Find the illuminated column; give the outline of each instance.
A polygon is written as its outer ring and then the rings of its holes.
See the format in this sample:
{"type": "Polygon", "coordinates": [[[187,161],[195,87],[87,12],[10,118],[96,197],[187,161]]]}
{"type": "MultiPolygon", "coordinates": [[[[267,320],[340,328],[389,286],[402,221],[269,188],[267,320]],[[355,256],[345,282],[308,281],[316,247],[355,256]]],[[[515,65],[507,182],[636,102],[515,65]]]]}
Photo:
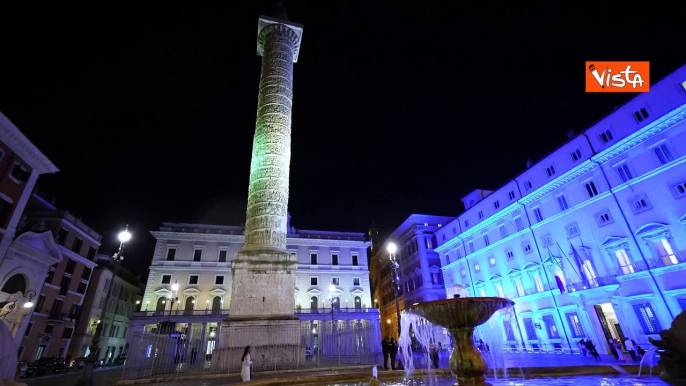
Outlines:
{"type": "Polygon", "coordinates": [[[297,58],[302,28],[282,20],[262,17],[260,21],[260,30],[258,38],[258,53],[263,56],[259,89],[257,118],[253,146],[247,209],[244,250],[285,252],[287,228],[287,208],[288,204],[291,131],[291,114],[293,91],[293,64],[297,58]]]}

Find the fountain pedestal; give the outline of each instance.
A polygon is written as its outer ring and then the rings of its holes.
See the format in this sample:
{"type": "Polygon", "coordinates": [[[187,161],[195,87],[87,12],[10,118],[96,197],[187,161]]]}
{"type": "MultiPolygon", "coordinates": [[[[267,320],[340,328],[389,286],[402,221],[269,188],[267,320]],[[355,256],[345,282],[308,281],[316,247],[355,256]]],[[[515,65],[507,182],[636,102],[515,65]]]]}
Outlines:
{"type": "Polygon", "coordinates": [[[407,312],[422,316],[431,323],[448,329],[453,339],[453,350],[449,360],[450,369],[454,373],[459,384],[486,384],[484,375],[488,367],[487,363],[480,352],[475,348],[473,336],[474,328],[486,322],[496,311],[513,306],[514,302],[508,299],[489,297],[477,298],[457,298],[423,303],[410,307],[407,312]]]}
{"type": "Polygon", "coordinates": [[[453,350],[449,360],[449,365],[452,372],[455,373],[458,383],[485,383],[484,374],[488,368],[488,364],[481,354],[474,345],[473,337],[474,327],[466,327],[464,328],[450,328],[449,331],[453,340],[453,350]]]}

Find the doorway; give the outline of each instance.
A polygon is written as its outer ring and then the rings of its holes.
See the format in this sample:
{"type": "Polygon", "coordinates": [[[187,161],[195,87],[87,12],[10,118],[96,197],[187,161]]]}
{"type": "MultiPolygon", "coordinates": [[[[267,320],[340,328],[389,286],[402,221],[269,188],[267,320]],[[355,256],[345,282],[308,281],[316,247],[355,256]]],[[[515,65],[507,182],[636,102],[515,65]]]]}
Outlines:
{"type": "Polygon", "coordinates": [[[608,303],[597,304],[594,307],[602,328],[605,338],[607,344],[609,340],[618,341],[616,340],[624,341],[624,335],[612,304],[608,302],[608,303]]]}

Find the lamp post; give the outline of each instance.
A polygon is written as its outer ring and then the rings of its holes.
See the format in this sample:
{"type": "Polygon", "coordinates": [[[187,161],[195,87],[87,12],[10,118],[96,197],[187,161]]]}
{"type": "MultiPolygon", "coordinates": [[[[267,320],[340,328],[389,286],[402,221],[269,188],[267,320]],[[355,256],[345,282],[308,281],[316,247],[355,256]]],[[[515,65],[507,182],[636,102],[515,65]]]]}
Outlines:
{"type": "Polygon", "coordinates": [[[28,298],[28,301],[24,303],[23,307],[28,309],[34,306],[32,300],[34,296],[35,298],[36,292],[32,290],[27,290],[29,291],[24,292],[18,297],[14,300],[9,302],[9,305],[4,313],[0,314],[0,320],[4,320],[14,309],[16,307],[16,303],[22,298],[24,297],[28,298]]]}
{"type": "MultiPolygon", "coordinates": [[[[103,328],[103,323],[97,323],[96,329],[89,349],[90,351],[88,357],[84,359],[84,366],[81,375],[74,385],[78,386],[93,386],[93,365],[97,359],[98,355],[99,343],[103,328]]],[[[128,224],[125,230],[119,233],[118,236],[120,243],[117,253],[114,254],[112,258],[113,266],[113,275],[110,281],[100,320],[105,320],[107,310],[118,269],[120,261],[124,260],[123,252],[125,243],[131,239],[131,233],[128,232],[128,224]]]]}
{"type": "Polygon", "coordinates": [[[397,248],[396,244],[390,241],[387,246],[387,250],[392,265],[393,273],[392,281],[394,289],[396,311],[398,339],[400,338],[401,330],[401,319],[399,307],[399,293],[399,278],[397,272],[399,266],[396,260],[395,255],[397,248]]]}
{"type": "MultiPolygon", "coordinates": [[[[172,290],[174,298],[170,298],[171,303],[170,306],[170,312],[168,318],[168,322],[170,322],[171,315],[173,311],[174,302],[175,304],[179,301],[177,296],[179,287],[178,280],[175,280],[174,284],[172,284],[172,290]]],[[[177,311],[179,307],[177,305],[177,311]]],[[[168,327],[169,329],[169,324],[168,327]]]]}
{"type": "Polygon", "coordinates": [[[337,337],[337,351],[339,362],[339,367],[340,365],[340,339],[338,329],[334,319],[334,302],[336,298],[334,296],[334,291],[336,290],[336,286],[332,283],[329,287],[330,294],[331,300],[331,306],[332,328],[332,333],[334,328],[335,328],[337,337]]]}

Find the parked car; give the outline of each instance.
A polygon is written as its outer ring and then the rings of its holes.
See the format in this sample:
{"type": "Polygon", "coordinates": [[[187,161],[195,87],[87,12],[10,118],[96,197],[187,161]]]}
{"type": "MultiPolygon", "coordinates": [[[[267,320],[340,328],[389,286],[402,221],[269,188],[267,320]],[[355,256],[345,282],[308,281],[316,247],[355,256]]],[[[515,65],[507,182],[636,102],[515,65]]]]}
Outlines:
{"type": "Polygon", "coordinates": [[[60,358],[42,358],[28,365],[26,370],[25,377],[34,376],[40,376],[45,375],[65,372],[67,369],[64,359],[60,358]]]}

